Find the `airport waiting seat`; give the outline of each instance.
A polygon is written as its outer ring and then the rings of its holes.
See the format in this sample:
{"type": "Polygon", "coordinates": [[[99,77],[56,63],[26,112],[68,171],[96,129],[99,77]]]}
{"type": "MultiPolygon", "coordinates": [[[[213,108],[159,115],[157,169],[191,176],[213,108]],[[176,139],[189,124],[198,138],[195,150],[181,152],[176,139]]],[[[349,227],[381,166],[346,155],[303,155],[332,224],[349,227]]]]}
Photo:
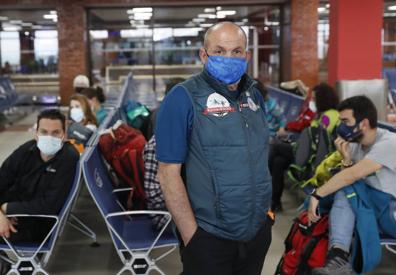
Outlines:
{"type": "Polygon", "coordinates": [[[297,119],[304,101],[304,98],[271,86],[268,87],[269,96],[273,98],[277,101],[285,116],[287,121],[293,121],[297,119]]]}
{"type": "Polygon", "coordinates": [[[129,271],[133,274],[149,274],[150,271],[155,270],[161,274],[165,274],[156,264],[156,262],[168,255],[178,246],[178,240],[171,230],[167,229],[171,221],[171,215],[165,211],[126,211],[118,204],[111,180],[100,153],[97,143],[84,154],[82,161],[83,171],[85,182],[90,193],[104,219],[111,236],[114,246],[123,264],[123,266],[117,274],[121,274],[125,271],[129,271]],[[168,218],[168,223],[159,231],[154,230],[149,214],[163,215],[168,218]],[[169,248],[161,255],[156,258],[152,258],[151,253],[153,249],[161,247],[169,248]]]}
{"type": "Polygon", "coordinates": [[[15,104],[18,98],[18,94],[17,94],[14,86],[11,81],[9,77],[0,77],[0,86],[2,86],[6,92],[6,94],[8,98],[10,107],[15,104]]]}
{"type": "Polygon", "coordinates": [[[381,245],[385,247],[387,250],[396,255],[396,239],[393,238],[389,236],[385,235],[381,235],[380,238],[381,245]]]}
{"type": "Polygon", "coordinates": [[[9,252],[13,255],[10,259],[0,255],[1,258],[11,264],[11,270],[6,274],[35,274],[39,273],[50,274],[44,269],[51,255],[56,242],[69,214],[79,187],[81,178],[81,170],[80,163],[77,163],[77,168],[75,174],[74,181],[68,196],[63,207],[58,215],[30,215],[26,214],[8,215],[9,219],[11,217],[21,218],[28,217],[40,219],[53,219],[54,223],[47,235],[41,243],[12,244],[7,239],[3,237],[5,244],[0,244],[0,251],[5,251],[9,252]]]}
{"type": "Polygon", "coordinates": [[[384,70],[383,68],[382,76],[383,78],[388,80],[389,89],[396,89],[396,68],[385,68],[384,70]]]}

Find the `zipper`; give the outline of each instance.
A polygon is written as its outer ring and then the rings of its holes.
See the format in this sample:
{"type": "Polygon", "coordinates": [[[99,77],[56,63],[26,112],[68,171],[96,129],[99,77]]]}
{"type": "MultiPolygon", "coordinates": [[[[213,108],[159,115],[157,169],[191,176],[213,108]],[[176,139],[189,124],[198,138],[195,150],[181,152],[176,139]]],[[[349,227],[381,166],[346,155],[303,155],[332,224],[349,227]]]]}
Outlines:
{"type": "Polygon", "coordinates": [[[251,228],[252,222],[255,215],[256,197],[255,198],[256,189],[256,185],[254,181],[254,175],[253,170],[254,172],[253,166],[253,162],[251,156],[250,140],[248,131],[249,125],[247,120],[242,112],[241,104],[241,100],[242,96],[245,93],[247,96],[249,90],[253,87],[254,83],[252,83],[247,90],[239,96],[238,102],[239,112],[242,120],[241,120],[245,125],[244,130],[245,136],[247,143],[248,157],[249,161],[250,175],[251,185],[252,183],[251,193],[253,201],[252,204],[253,208],[251,212],[252,213],[250,217],[249,224],[249,228],[251,228]]]}

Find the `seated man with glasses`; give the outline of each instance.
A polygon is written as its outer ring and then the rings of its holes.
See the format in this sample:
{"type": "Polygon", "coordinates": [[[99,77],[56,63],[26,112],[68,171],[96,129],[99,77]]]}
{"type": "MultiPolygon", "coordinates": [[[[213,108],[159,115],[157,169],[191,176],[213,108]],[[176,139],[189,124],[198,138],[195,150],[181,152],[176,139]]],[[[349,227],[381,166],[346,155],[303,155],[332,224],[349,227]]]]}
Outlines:
{"type": "MultiPolygon", "coordinates": [[[[79,157],[78,153],[70,143],[64,143],[65,131],[65,116],[55,109],[50,109],[39,113],[37,120],[37,129],[34,139],[25,143],[15,150],[3,163],[0,169],[0,237],[6,237],[11,243],[40,242],[45,238],[53,224],[53,220],[33,218],[7,218],[7,215],[18,214],[30,214],[53,215],[58,213],[64,204],[73,183],[76,167],[79,157]]],[[[2,238],[0,238],[0,242],[4,242],[2,238]]]]}

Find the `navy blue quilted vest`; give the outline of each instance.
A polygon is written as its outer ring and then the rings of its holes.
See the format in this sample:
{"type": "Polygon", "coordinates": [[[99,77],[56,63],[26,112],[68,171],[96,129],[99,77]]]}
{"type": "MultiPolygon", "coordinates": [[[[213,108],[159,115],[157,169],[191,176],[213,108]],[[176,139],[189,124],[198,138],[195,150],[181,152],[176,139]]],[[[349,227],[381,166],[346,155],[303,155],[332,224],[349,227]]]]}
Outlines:
{"type": "Polygon", "coordinates": [[[194,118],[186,164],[186,181],[188,194],[198,225],[208,232],[220,237],[240,241],[251,240],[266,220],[266,214],[270,206],[272,190],[271,179],[268,168],[268,142],[269,132],[264,113],[259,104],[258,97],[261,96],[255,86],[255,82],[245,74],[238,88],[241,93],[228,91],[227,87],[214,79],[205,70],[200,74],[195,76],[181,84],[187,91],[193,103],[194,111],[194,118]]]}

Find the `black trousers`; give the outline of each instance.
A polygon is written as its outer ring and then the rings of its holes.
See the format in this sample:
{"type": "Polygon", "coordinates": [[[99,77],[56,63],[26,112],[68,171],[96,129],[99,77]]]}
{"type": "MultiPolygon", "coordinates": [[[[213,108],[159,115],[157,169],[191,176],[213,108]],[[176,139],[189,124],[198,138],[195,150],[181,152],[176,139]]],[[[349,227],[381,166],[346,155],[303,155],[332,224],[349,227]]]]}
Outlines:
{"type": "Polygon", "coordinates": [[[260,275],[263,267],[264,261],[272,239],[272,235],[271,231],[272,225],[272,220],[267,218],[266,222],[253,239],[247,242],[240,242],[219,238],[199,228],[197,230],[188,244],[182,251],[183,271],[182,275],[260,275]]]}
{"type": "Polygon", "coordinates": [[[280,203],[284,187],[284,179],[285,173],[290,165],[294,160],[293,150],[291,144],[280,141],[276,141],[271,147],[268,160],[269,169],[272,177],[272,185],[273,191],[272,198],[272,202],[276,204],[280,203]]]}

